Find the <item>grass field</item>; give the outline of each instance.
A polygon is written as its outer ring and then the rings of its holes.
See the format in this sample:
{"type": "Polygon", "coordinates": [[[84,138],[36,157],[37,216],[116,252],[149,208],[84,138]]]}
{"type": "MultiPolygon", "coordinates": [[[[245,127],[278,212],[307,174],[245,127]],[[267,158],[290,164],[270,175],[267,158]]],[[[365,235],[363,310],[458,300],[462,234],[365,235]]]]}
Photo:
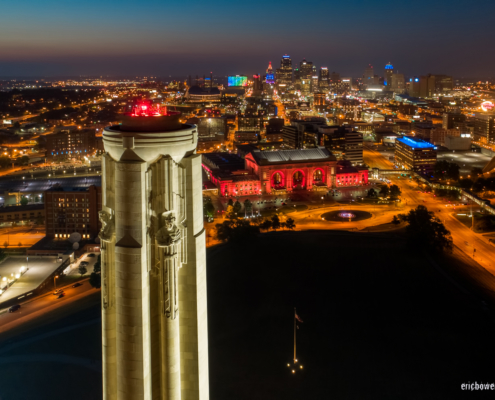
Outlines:
{"type": "Polygon", "coordinates": [[[208,264],[211,392],[214,399],[287,399],[455,399],[461,396],[460,385],[464,382],[478,380],[493,381],[494,367],[490,364],[495,354],[493,315],[482,308],[478,298],[463,293],[436,270],[417,249],[407,249],[396,235],[325,232],[291,232],[263,235],[258,246],[250,246],[249,257],[245,257],[240,249],[226,247],[222,250],[212,249],[208,264]],[[286,365],[292,358],[292,314],[295,306],[304,322],[298,332],[298,358],[304,366],[304,372],[293,377],[286,365]]]}
{"type": "MultiPolygon", "coordinates": [[[[357,399],[361,400],[454,399],[468,397],[459,387],[464,382],[494,382],[495,326],[493,313],[484,307],[477,296],[465,292],[440,273],[418,249],[406,248],[400,234],[363,233],[306,231],[261,234],[257,242],[240,248],[223,245],[208,249],[208,289],[210,380],[210,400],[290,400],[357,399]],[[303,322],[298,331],[298,358],[305,368],[294,376],[287,367],[293,353],[293,312],[295,306],[303,322]]],[[[35,399],[101,399],[101,346],[99,305],[90,303],[76,313],[58,320],[46,320],[44,325],[0,341],[0,400],[35,399]]],[[[462,262],[441,258],[436,261],[441,268],[462,270],[462,262]]]]}

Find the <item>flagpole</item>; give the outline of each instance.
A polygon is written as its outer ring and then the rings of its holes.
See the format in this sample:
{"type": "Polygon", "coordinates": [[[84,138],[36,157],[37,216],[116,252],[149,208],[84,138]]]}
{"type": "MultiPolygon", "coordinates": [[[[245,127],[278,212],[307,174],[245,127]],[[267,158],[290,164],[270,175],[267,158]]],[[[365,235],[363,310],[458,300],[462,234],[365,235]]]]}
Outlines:
{"type": "Polygon", "coordinates": [[[294,308],[294,365],[296,362],[296,308],[294,308]]]}

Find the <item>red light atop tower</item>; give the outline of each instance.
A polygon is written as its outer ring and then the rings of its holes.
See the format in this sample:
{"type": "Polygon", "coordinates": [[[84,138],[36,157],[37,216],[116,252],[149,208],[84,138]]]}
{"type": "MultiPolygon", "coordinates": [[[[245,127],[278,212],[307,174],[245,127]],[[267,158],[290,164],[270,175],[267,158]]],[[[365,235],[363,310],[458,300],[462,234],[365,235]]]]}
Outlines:
{"type": "Polygon", "coordinates": [[[165,116],[170,114],[167,111],[167,107],[163,107],[159,104],[154,104],[149,100],[144,100],[132,106],[132,111],[128,114],[135,117],[142,117],[165,116]]]}

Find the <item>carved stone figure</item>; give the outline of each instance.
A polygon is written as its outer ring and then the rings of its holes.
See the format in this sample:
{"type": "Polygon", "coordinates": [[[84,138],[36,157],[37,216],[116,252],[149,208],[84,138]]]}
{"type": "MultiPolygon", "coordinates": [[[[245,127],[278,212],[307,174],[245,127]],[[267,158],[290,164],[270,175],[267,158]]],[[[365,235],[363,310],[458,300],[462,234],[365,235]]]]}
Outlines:
{"type": "Polygon", "coordinates": [[[115,228],[114,227],[114,216],[109,213],[103,210],[101,210],[98,214],[102,227],[99,234],[100,239],[104,241],[110,241],[114,232],[115,228]]]}
{"type": "Polygon", "coordinates": [[[172,213],[164,213],[163,219],[164,223],[162,228],[157,231],[156,238],[157,244],[161,247],[170,246],[180,241],[181,237],[181,233],[175,222],[175,218],[172,213]]]}

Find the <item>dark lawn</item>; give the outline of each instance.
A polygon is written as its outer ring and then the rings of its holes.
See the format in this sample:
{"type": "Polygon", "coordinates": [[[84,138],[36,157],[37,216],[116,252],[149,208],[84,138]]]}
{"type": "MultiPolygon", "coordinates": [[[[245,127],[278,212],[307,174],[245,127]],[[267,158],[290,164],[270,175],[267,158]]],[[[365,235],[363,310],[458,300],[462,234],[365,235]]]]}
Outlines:
{"type": "Polygon", "coordinates": [[[452,399],[461,396],[460,383],[477,380],[495,381],[495,351],[493,314],[482,310],[480,301],[472,296],[463,294],[432,267],[418,249],[411,251],[404,248],[401,240],[392,235],[325,232],[294,232],[262,235],[259,244],[243,250],[236,248],[212,249],[208,266],[210,365],[211,396],[214,400],[243,399],[452,399]],[[293,377],[287,365],[292,358],[294,305],[304,322],[298,331],[298,359],[304,366],[303,372],[293,377]]]}
{"type": "MultiPolygon", "coordinates": [[[[210,357],[210,400],[265,400],[377,399],[382,400],[480,398],[480,393],[460,392],[461,383],[471,381],[495,382],[495,330],[492,311],[483,310],[479,298],[461,292],[434,269],[420,251],[405,249],[400,235],[314,231],[261,234],[258,244],[240,248],[224,246],[208,249],[208,293],[210,357]],[[293,376],[286,364],[292,360],[293,310],[295,306],[304,322],[298,332],[298,359],[305,369],[293,376]]],[[[101,399],[101,345],[99,307],[93,299],[73,314],[59,319],[47,318],[42,326],[32,327],[30,331],[0,337],[0,400],[101,399]]]]}

